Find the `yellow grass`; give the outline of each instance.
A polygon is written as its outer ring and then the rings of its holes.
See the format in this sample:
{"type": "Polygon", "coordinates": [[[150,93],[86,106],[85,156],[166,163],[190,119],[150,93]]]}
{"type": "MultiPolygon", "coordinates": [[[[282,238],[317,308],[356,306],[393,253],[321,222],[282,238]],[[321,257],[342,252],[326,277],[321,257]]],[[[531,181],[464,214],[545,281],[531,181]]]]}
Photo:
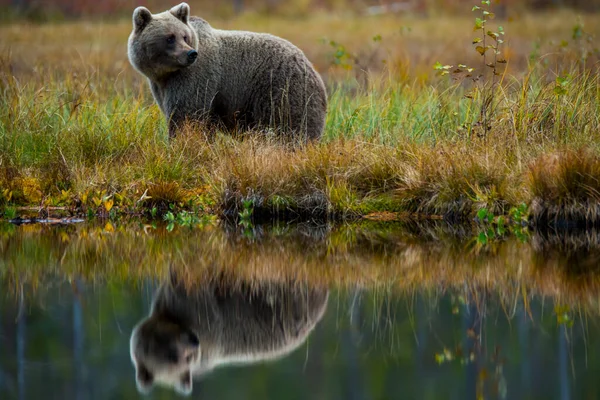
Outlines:
{"type": "MultiPolygon", "coordinates": [[[[321,41],[325,38],[344,45],[349,52],[363,56],[362,64],[374,70],[383,69],[383,60],[411,80],[415,78],[425,79],[431,76],[434,62],[477,64],[481,61],[471,46],[473,17],[469,9],[465,9],[464,16],[437,16],[433,18],[420,18],[412,16],[376,16],[370,17],[319,13],[306,18],[292,19],[254,14],[224,19],[205,17],[215,28],[258,31],[275,34],[293,42],[303,50],[321,73],[327,77],[331,73],[330,66],[332,47],[321,41]],[[372,40],[377,34],[382,36],[381,44],[377,45],[372,40]],[[376,55],[370,60],[376,49],[376,55]]],[[[126,53],[127,38],[131,31],[131,21],[125,19],[119,21],[69,22],[39,25],[25,22],[9,23],[0,28],[0,47],[5,55],[9,51],[13,72],[17,77],[56,78],[64,79],[69,76],[96,73],[105,78],[113,79],[117,87],[134,85],[135,90],[145,90],[144,82],[129,66],[126,53]],[[38,74],[41,70],[51,74],[38,74]]],[[[600,15],[562,10],[543,13],[521,15],[495,23],[503,25],[508,34],[506,50],[511,65],[509,72],[523,73],[531,54],[539,42],[541,55],[546,58],[562,49],[558,45],[562,40],[571,41],[572,29],[580,17],[586,30],[593,34],[599,34],[600,15]]],[[[110,95],[114,87],[97,88],[110,95]]]]}
{"type": "MultiPolygon", "coordinates": [[[[130,67],[126,55],[126,40],[131,28],[129,21],[83,22],[37,25],[20,22],[0,26],[0,210],[6,218],[19,213],[20,206],[60,207],[79,215],[131,213],[163,214],[171,206],[200,212],[236,215],[246,207],[263,216],[294,215],[353,217],[376,212],[413,212],[471,218],[483,207],[498,216],[525,201],[536,215],[552,214],[545,221],[559,216],[563,199],[576,199],[580,207],[573,216],[584,220],[597,205],[596,187],[589,182],[597,182],[597,163],[600,128],[600,94],[593,53],[583,65],[579,56],[594,44],[570,39],[578,15],[569,11],[523,15],[505,22],[507,73],[495,93],[497,104],[490,132],[484,135],[476,123],[485,96],[477,90],[472,101],[463,96],[470,91],[470,84],[452,86],[450,80],[435,77],[432,65],[437,61],[453,64],[464,63],[477,67],[482,61],[472,47],[472,16],[467,9],[464,17],[423,18],[386,16],[369,18],[320,13],[307,18],[289,19],[250,14],[231,19],[211,20],[215,27],[271,32],[300,45],[329,83],[330,101],[326,132],[323,142],[293,151],[261,138],[239,139],[220,134],[209,144],[200,131],[191,129],[169,144],[166,139],[164,119],[151,97],[146,82],[130,67]],[[554,180],[540,168],[547,156],[565,160],[561,165],[571,171],[566,176],[583,176],[581,184],[548,194],[557,185],[538,182],[554,180]],[[331,65],[340,44],[349,55],[350,70],[331,65]],[[566,80],[564,94],[555,93],[557,74],[566,80]],[[540,48],[531,54],[539,40],[540,48]],[[372,39],[381,34],[381,42],[372,39]]],[[[582,15],[588,34],[598,34],[600,15],[582,15]]]]}

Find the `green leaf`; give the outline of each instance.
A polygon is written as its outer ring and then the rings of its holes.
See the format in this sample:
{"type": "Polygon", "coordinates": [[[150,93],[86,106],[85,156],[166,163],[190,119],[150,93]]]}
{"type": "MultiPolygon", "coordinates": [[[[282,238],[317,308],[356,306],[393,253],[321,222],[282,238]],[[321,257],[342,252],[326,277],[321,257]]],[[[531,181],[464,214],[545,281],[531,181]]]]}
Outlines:
{"type": "Polygon", "coordinates": [[[488,215],[488,210],[485,208],[481,208],[477,213],[477,217],[480,221],[484,221],[485,219],[488,215]]]}
{"type": "Polygon", "coordinates": [[[437,62],[436,63],[434,66],[435,71],[436,70],[448,72],[447,71],[453,68],[453,66],[451,65],[442,65],[441,63],[437,62]]]}
{"type": "Polygon", "coordinates": [[[582,37],[583,33],[583,27],[579,22],[573,29],[572,39],[576,40],[582,37]]]}
{"type": "Polygon", "coordinates": [[[486,245],[488,243],[488,239],[485,233],[483,232],[482,232],[478,235],[477,240],[477,242],[482,245],[486,245]]]}
{"type": "Polygon", "coordinates": [[[497,229],[498,235],[502,236],[504,235],[506,231],[505,226],[505,219],[503,216],[499,216],[496,222],[497,222],[497,229]]]}
{"type": "Polygon", "coordinates": [[[476,51],[482,55],[484,55],[487,50],[487,48],[485,48],[482,46],[477,46],[476,49],[476,51]]]}
{"type": "Polygon", "coordinates": [[[472,11],[476,11],[482,9],[478,6],[474,6],[472,9],[472,11]]]}
{"type": "Polygon", "coordinates": [[[527,211],[527,207],[528,209],[526,202],[525,204],[524,202],[520,204],[517,209],[522,213],[525,214],[527,211]]]}
{"type": "Polygon", "coordinates": [[[480,38],[475,38],[472,43],[474,44],[481,43],[482,41],[482,39],[480,38]]]}
{"type": "Polygon", "coordinates": [[[568,85],[569,83],[569,76],[560,76],[556,78],[557,85],[558,84],[564,87],[568,85]]]}
{"type": "Polygon", "coordinates": [[[559,96],[565,95],[568,92],[564,88],[560,86],[556,86],[554,89],[554,93],[559,96]]]}

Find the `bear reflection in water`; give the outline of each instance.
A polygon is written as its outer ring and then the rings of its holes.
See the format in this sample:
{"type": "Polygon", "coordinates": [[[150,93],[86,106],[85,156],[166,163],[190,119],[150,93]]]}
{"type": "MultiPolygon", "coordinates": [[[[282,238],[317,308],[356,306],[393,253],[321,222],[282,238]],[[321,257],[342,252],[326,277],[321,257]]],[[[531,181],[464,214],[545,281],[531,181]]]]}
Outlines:
{"type": "Polygon", "coordinates": [[[139,323],[132,332],[130,343],[131,358],[136,370],[136,381],[139,392],[148,393],[155,383],[174,388],[177,392],[187,395],[191,394],[193,376],[201,376],[221,365],[246,364],[275,359],[285,356],[302,345],[325,311],[328,298],[328,289],[289,283],[229,283],[225,280],[185,287],[172,275],[171,280],[160,287],[155,295],[150,315],[139,323]]]}

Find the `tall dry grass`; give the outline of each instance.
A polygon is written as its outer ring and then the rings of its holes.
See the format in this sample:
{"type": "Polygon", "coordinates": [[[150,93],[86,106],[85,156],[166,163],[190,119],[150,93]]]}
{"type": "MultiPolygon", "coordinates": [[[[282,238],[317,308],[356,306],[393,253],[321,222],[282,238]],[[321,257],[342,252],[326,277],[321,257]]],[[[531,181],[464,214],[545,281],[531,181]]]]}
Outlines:
{"type": "MultiPolygon", "coordinates": [[[[503,84],[495,88],[497,103],[491,131],[482,136],[476,126],[484,96],[476,90],[472,99],[464,96],[471,91],[468,83],[457,84],[435,77],[432,64],[439,59],[475,64],[482,62],[470,47],[470,20],[464,18],[415,19],[342,17],[322,14],[292,22],[252,15],[213,23],[219,27],[268,31],[288,38],[305,50],[329,82],[330,102],[326,131],[322,142],[294,151],[255,136],[236,138],[219,134],[210,142],[192,128],[172,142],[167,141],[164,121],[142,78],[128,65],[125,48],[130,23],[72,23],[45,25],[10,24],[0,28],[2,55],[0,62],[0,201],[5,217],[15,216],[19,206],[64,207],[74,214],[163,213],[172,207],[235,215],[250,206],[256,216],[354,217],[384,211],[411,212],[469,218],[485,207],[497,216],[524,202],[531,205],[536,221],[553,221],[565,217],[592,221],[598,218],[596,194],[600,96],[593,52],[587,52],[589,42],[578,39],[557,47],[550,41],[570,36],[576,15],[562,10],[554,14],[526,15],[505,27],[510,36],[506,49],[509,65],[503,84]],[[340,53],[340,42],[348,57],[343,68],[330,64],[340,53]],[[544,37],[538,54],[532,53],[533,42],[544,37]],[[563,205],[576,202],[573,213],[563,214],[563,205]],[[558,169],[546,168],[548,158],[557,160],[558,169]],[[323,35],[337,42],[318,44],[323,35]],[[561,92],[557,91],[556,73],[561,79],[561,92]],[[378,33],[383,40],[371,40],[378,33]]],[[[597,15],[584,15],[585,28],[595,35],[597,15]]]]}

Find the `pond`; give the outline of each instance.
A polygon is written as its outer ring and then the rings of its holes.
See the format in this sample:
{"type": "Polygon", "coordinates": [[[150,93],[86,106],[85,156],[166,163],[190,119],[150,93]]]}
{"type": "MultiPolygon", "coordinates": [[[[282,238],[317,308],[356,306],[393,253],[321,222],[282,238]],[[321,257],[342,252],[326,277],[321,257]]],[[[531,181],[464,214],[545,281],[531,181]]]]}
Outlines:
{"type": "Polygon", "coordinates": [[[0,225],[0,399],[87,399],[174,398],[265,399],[527,399],[531,398],[560,399],[600,398],[600,387],[596,372],[600,367],[600,301],[597,271],[600,237],[596,232],[515,232],[509,235],[489,235],[472,227],[453,227],[440,221],[387,223],[368,221],[337,225],[275,223],[267,226],[243,226],[208,221],[194,228],[137,223],[83,223],[68,225],[0,225]]]}

